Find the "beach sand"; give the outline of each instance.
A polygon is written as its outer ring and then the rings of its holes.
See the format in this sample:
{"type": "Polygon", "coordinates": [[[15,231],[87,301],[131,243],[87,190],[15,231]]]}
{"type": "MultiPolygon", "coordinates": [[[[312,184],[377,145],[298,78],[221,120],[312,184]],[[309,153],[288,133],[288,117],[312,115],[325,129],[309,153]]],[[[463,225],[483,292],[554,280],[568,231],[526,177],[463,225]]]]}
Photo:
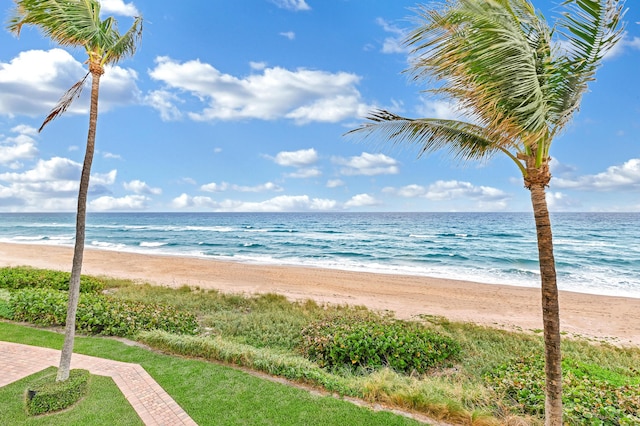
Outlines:
{"type": "MultiPolygon", "coordinates": [[[[465,281],[421,277],[286,266],[269,266],[172,256],[147,255],[88,249],[84,253],[83,273],[128,279],[158,285],[177,287],[182,285],[219,290],[223,292],[252,294],[269,292],[281,294],[292,300],[310,299],[335,304],[363,305],[371,309],[392,311],[400,318],[409,318],[421,314],[443,316],[449,319],[508,329],[529,331],[542,329],[540,288],[484,284],[465,281]]],[[[640,299],[594,295],[570,292],[560,292],[561,328],[567,335],[592,338],[616,344],[640,346],[640,299]]],[[[0,244],[0,266],[13,266],[28,265],[33,267],[71,271],[72,248],[38,245],[0,244]]]]}

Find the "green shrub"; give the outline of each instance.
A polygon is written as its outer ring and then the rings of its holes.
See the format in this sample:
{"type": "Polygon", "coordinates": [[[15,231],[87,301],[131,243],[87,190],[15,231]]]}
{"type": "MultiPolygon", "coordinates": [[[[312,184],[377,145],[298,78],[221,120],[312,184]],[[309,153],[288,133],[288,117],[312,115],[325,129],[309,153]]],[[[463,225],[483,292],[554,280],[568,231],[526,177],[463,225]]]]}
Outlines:
{"type": "MultiPolygon", "coordinates": [[[[47,288],[59,290],[68,290],[69,286],[70,272],[37,269],[28,267],[6,267],[0,269],[0,288],[12,289],[33,288],[47,288]]],[[[80,283],[80,292],[98,292],[104,289],[104,285],[103,281],[97,278],[82,275],[80,283]]]]}
{"type": "Polygon", "coordinates": [[[81,399],[87,392],[90,375],[88,370],[75,369],[70,371],[68,380],[57,382],[55,374],[45,376],[31,383],[26,391],[25,400],[26,407],[28,414],[34,416],[62,410],[71,406],[81,399]]]}
{"type": "Polygon", "coordinates": [[[0,318],[13,319],[13,311],[10,304],[10,292],[5,289],[0,288],[0,318]]]}
{"type": "MultiPolygon", "coordinates": [[[[572,370],[576,363],[566,359],[563,363],[563,405],[565,420],[570,425],[640,425],[640,385],[613,383],[572,370]]],[[[486,378],[495,391],[509,404],[523,413],[540,417],[544,416],[545,394],[544,360],[539,356],[528,356],[502,366],[486,378]]],[[[585,369],[584,364],[579,369],[585,369]]]]}
{"type": "Polygon", "coordinates": [[[324,321],[314,323],[302,330],[303,341],[301,349],[305,356],[322,366],[333,367],[351,366],[377,369],[386,366],[400,372],[409,373],[413,372],[422,373],[459,353],[460,347],[455,341],[426,328],[418,323],[395,320],[347,320],[339,321],[324,321]]]}
{"type": "MultiPolygon", "coordinates": [[[[165,306],[138,302],[129,302],[121,300],[116,300],[104,295],[96,294],[81,294],[76,315],[76,329],[94,334],[121,336],[131,336],[142,330],[161,329],[170,332],[188,334],[195,334],[198,326],[195,316],[189,313],[179,312],[165,306]]],[[[24,289],[13,292],[10,302],[14,320],[23,321],[45,326],[60,326],[65,324],[68,298],[67,292],[47,289],[24,289]]]]}

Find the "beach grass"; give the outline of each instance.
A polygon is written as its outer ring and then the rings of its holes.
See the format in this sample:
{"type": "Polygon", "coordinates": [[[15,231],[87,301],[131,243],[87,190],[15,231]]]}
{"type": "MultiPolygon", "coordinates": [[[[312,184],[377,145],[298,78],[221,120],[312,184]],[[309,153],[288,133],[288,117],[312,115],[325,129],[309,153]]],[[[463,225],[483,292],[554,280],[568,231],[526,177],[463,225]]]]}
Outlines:
{"type": "MultiPolygon", "coordinates": [[[[345,368],[324,369],[302,357],[299,347],[301,329],[315,321],[339,319],[383,320],[389,316],[387,312],[377,313],[361,307],[324,305],[313,302],[290,302],[283,296],[272,294],[248,296],[187,287],[175,289],[103,278],[106,291],[111,297],[170,306],[177,311],[186,311],[196,315],[202,332],[199,336],[183,336],[159,332],[144,333],[139,338],[160,350],[182,356],[227,362],[320,387],[345,395],[406,410],[419,412],[457,424],[487,425],[500,424],[541,424],[541,418],[536,403],[544,378],[539,364],[543,353],[542,337],[536,332],[513,331],[452,321],[442,317],[425,315],[413,318],[426,327],[455,340],[462,350],[455,359],[424,374],[403,374],[387,369],[376,370],[345,368]],[[538,395],[517,390],[521,375],[528,373],[517,370],[522,365],[529,366],[528,386],[538,389],[538,395]]],[[[615,425],[624,414],[613,413],[625,404],[640,420],[640,403],[632,392],[640,393],[640,347],[618,347],[607,342],[567,337],[563,342],[563,366],[569,377],[583,381],[567,388],[572,399],[568,404],[570,424],[580,424],[589,416],[597,415],[599,400],[612,400],[607,412],[615,425]],[[609,390],[629,387],[631,396],[612,394],[609,390]]],[[[89,354],[108,354],[113,358],[142,364],[176,399],[193,397],[180,396],[184,390],[168,390],[163,381],[171,388],[171,373],[149,362],[153,355],[128,352],[131,348],[123,346],[101,348],[102,339],[85,347],[84,337],[76,345],[77,350],[89,354]]],[[[193,386],[206,388],[209,378],[204,370],[192,375],[185,370],[177,377],[193,377],[193,386]]],[[[30,333],[24,338],[40,345],[54,342],[38,342],[42,337],[30,333]]],[[[188,407],[179,402],[190,414],[200,409],[198,404],[188,407]]],[[[172,364],[180,358],[168,358],[172,364]]],[[[55,339],[61,346],[61,337],[55,339]]]]}
{"type": "MultiPolygon", "coordinates": [[[[130,346],[110,338],[92,337],[76,337],[75,352],[126,362],[139,363],[185,410],[200,425],[289,425],[316,424],[337,425],[341,424],[362,425],[409,425],[420,424],[414,420],[385,411],[376,412],[330,396],[322,396],[300,389],[260,378],[239,370],[208,362],[165,355],[135,346],[130,346]]],[[[95,398],[106,398],[105,391],[96,392],[90,391],[91,397],[69,411],[31,420],[20,414],[23,395],[27,378],[0,389],[0,413],[0,424],[101,424],[141,424],[115,421],[103,421],[92,414],[101,409],[90,404],[95,398]]],[[[58,333],[6,322],[0,322],[0,340],[58,349],[62,346],[63,336],[58,333]]],[[[120,393],[120,400],[104,406],[117,406],[118,410],[132,409],[120,393]]],[[[98,380],[101,389],[109,386],[98,380]]]]}

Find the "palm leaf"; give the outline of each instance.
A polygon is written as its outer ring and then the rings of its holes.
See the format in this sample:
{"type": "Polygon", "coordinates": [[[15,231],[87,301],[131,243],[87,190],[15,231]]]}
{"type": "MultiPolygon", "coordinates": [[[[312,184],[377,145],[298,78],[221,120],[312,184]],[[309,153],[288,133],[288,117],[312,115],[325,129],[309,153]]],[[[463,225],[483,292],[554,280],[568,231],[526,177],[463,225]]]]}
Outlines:
{"type": "MultiPolygon", "coordinates": [[[[447,150],[457,159],[463,161],[488,159],[497,152],[502,152],[506,147],[496,143],[496,135],[477,125],[455,120],[433,119],[411,119],[399,116],[385,110],[378,109],[371,112],[366,117],[369,121],[346,133],[346,135],[360,134],[365,138],[373,136],[379,136],[396,144],[406,144],[418,146],[420,156],[443,149],[447,150]]],[[[510,143],[505,139],[505,144],[510,143]]]]}
{"type": "Polygon", "coordinates": [[[56,105],[51,111],[42,124],[38,130],[40,133],[48,123],[56,118],[67,110],[74,100],[80,96],[85,84],[85,82],[90,73],[89,71],[82,79],[74,84],[60,99],[56,105]]]}

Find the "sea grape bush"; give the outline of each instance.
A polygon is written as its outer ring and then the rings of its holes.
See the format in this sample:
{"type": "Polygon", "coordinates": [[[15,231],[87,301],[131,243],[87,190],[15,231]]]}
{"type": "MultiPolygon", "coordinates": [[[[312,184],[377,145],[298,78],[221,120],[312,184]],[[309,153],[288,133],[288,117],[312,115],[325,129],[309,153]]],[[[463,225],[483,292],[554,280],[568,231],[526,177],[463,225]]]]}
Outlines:
{"type": "MultiPolygon", "coordinates": [[[[70,273],[59,271],[37,269],[26,267],[6,267],[0,269],[0,288],[10,289],[33,288],[49,288],[59,290],[68,290],[69,287],[70,273]]],[[[103,282],[98,278],[82,275],[80,287],[81,292],[91,293],[103,290],[104,286],[103,282]]]]}
{"type": "MultiPolygon", "coordinates": [[[[101,294],[81,294],[76,315],[76,328],[81,331],[96,334],[119,336],[134,336],[138,331],[160,329],[168,332],[192,335],[196,333],[198,326],[195,316],[189,313],[179,312],[163,305],[117,300],[101,294]]],[[[23,321],[45,326],[60,326],[65,324],[68,296],[66,292],[48,289],[23,289],[12,292],[10,306],[13,313],[13,319],[17,321],[23,321]]]]}
{"type": "Polygon", "coordinates": [[[439,334],[417,323],[389,319],[380,321],[362,320],[324,321],[313,323],[302,331],[303,341],[300,348],[303,354],[323,367],[362,367],[368,369],[377,369],[383,367],[389,367],[398,372],[407,373],[424,373],[430,368],[439,365],[457,355],[460,350],[459,344],[450,338],[439,334]]]}
{"type": "MultiPolygon", "coordinates": [[[[565,421],[571,425],[601,425],[605,426],[624,425],[640,425],[640,384],[618,384],[572,371],[569,362],[563,362],[563,405],[565,421]]],[[[507,403],[525,414],[543,417],[545,400],[544,389],[544,362],[540,356],[527,356],[504,365],[485,377],[489,384],[507,403]]]]}

